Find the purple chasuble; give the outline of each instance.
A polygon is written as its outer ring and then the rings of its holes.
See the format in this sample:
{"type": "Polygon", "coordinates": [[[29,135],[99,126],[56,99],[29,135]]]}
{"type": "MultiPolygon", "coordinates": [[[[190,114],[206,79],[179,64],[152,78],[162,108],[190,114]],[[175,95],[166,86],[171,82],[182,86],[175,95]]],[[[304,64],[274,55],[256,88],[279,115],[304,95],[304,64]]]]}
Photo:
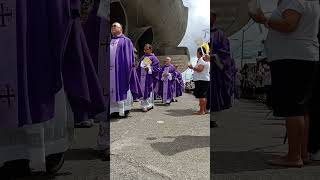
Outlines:
{"type": "MultiPolygon", "coordinates": [[[[111,38],[110,33],[110,21],[108,12],[102,12],[104,16],[101,18],[98,13],[99,7],[103,3],[102,0],[95,0],[88,8],[85,1],[82,5],[82,11],[85,13],[91,9],[91,11],[87,18],[82,24],[91,56],[101,84],[104,98],[106,106],[109,106],[109,78],[110,78],[109,73],[109,65],[110,61],[109,57],[109,43],[111,38]],[[103,17],[106,16],[107,18],[103,17]]],[[[109,111],[109,107],[105,108],[109,111]]]]}
{"type": "Polygon", "coordinates": [[[149,98],[150,97],[150,93],[153,92],[156,85],[156,83],[158,80],[158,74],[160,70],[160,65],[158,58],[153,54],[149,55],[145,54],[145,55],[141,57],[139,64],[137,68],[137,72],[140,82],[141,90],[143,94],[143,99],[145,100],[149,98]],[[151,66],[150,64],[152,70],[152,74],[149,74],[145,69],[141,67],[141,64],[144,59],[144,58],[148,57],[152,62],[151,66]]]}
{"type": "Polygon", "coordinates": [[[182,74],[178,71],[176,69],[175,74],[176,74],[175,77],[176,77],[175,79],[176,93],[176,97],[178,97],[182,96],[183,91],[184,87],[183,79],[182,78],[182,74]]]}
{"type": "MultiPolygon", "coordinates": [[[[17,106],[10,113],[18,113],[18,119],[1,119],[0,123],[0,127],[5,128],[20,127],[24,125],[40,123],[48,120],[54,118],[54,101],[56,93],[62,88],[62,79],[65,90],[69,95],[80,99],[88,111],[98,112],[105,108],[103,102],[101,90],[98,81],[85,40],[85,39],[78,16],[77,9],[80,5],[79,1],[68,1],[64,0],[46,1],[40,1],[36,3],[30,0],[16,2],[15,8],[13,3],[3,5],[10,5],[9,10],[15,11],[16,17],[10,22],[12,26],[16,22],[16,35],[12,36],[11,43],[16,41],[16,49],[17,53],[16,60],[16,66],[17,78],[12,80],[18,85],[10,84],[9,89],[9,95],[15,93],[14,101],[17,106]]],[[[4,84],[9,84],[11,76],[4,84]]],[[[8,69],[10,76],[14,71],[8,69]]],[[[13,60],[11,55],[7,58],[13,60]]],[[[14,117],[13,114],[6,117],[14,117]]],[[[14,64],[12,63],[10,67],[12,68],[14,64]]],[[[0,111],[5,111],[2,107],[0,111]]]]}
{"type": "Polygon", "coordinates": [[[215,27],[211,30],[211,58],[213,59],[213,54],[217,54],[219,57],[224,67],[221,70],[213,60],[210,61],[210,77],[211,81],[210,86],[210,112],[218,112],[222,110],[229,109],[231,106],[231,91],[233,84],[232,78],[233,74],[232,69],[232,59],[230,55],[230,48],[229,41],[226,35],[220,30],[215,27]]]}
{"type": "Polygon", "coordinates": [[[115,37],[115,36],[112,37],[110,45],[110,99],[113,103],[115,101],[117,102],[122,101],[127,99],[127,93],[130,88],[131,93],[134,99],[142,98],[142,93],[137,74],[136,70],[134,66],[134,52],[133,45],[130,39],[123,35],[115,37]]]}
{"type": "Polygon", "coordinates": [[[101,84],[100,84],[96,69],[95,69],[87,43],[85,35],[79,18],[80,0],[72,0],[71,6],[73,9],[71,12],[73,19],[70,34],[64,54],[64,58],[62,64],[62,71],[64,82],[64,87],[68,95],[69,95],[78,99],[78,104],[79,110],[95,115],[102,112],[106,110],[106,105],[104,101],[101,84]]]}
{"type": "Polygon", "coordinates": [[[158,95],[160,95],[162,99],[163,102],[166,103],[172,100],[173,98],[173,84],[175,80],[175,69],[173,65],[171,64],[167,65],[165,65],[161,67],[161,69],[159,73],[160,84],[158,92],[158,95]],[[171,80],[167,77],[163,77],[164,72],[165,73],[170,73],[172,77],[172,80],[171,80]]]}

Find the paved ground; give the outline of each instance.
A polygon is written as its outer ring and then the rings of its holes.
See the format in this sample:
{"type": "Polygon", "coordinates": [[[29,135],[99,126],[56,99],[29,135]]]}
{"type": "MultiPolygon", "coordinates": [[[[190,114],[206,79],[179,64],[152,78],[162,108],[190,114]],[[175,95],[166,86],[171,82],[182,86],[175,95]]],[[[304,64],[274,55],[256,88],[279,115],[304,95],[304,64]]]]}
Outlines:
{"type": "MultiPolygon", "coordinates": [[[[147,113],[141,113],[137,108],[139,104],[135,104],[136,109],[132,113],[128,119],[113,120],[111,124],[111,179],[118,180],[155,180],[159,179],[188,180],[204,180],[209,179],[209,119],[208,115],[201,117],[192,115],[192,111],[197,109],[197,103],[191,95],[186,94],[170,107],[159,106],[147,113]]],[[[242,100],[236,101],[233,108],[213,117],[218,119],[219,128],[211,129],[211,147],[212,179],[223,180],[314,180],[320,180],[320,163],[312,164],[300,169],[275,168],[266,164],[267,160],[272,159],[286,152],[287,145],[283,145],[283,139],[285,132],[284,121],[271,116],[267,117],[270,112],[263,104],[242,100]]],[[[72,150],[67,153],[65,165],[54,179],[61,180],[78,180],[82,179],[91,180],[103,180],[108,178],[108,162],[101,162],[93,149],[96,143],[97,126],[90,129],[76,129],[77,138],[72,150]]],[[[38,176],[30,179],[37,180],[49,179],[49,177],[38,176]]]]}
{"type": "MultiPolygon", "coordinates": [[[[202,180],[209,179],[210,175],[210,148],[209,115],[201,116],[196,116],[192,115],[193,111],[197,110],[198,103],[191,94],[187,94],[179,98],[179,102],[174,103],[169,107],[158,105],[153,110],[143,114],[139,109],[139,104],[135,102],[135,108],[128,119],[116,119],[111,121],[111,180],[164,180],[168,179],[177,180],[202,180]]],[[[101,161],[94,150],[96,143],[98,128],[96,124],[93,128],[87,129],[76,129],[76,140],[72,149],[66,155],[66,161],[63,167],[55,177],[35,176],[28,179],[37,180],[53,179],[58,180],[103,180],[108,179],[109,171],[108,162],[101,161]]]]}
{"type": "Polygon", "coordinates": [[[130,118],[125,120],[113,121],[111,125],[111,137],[112,141],[111,148],[111,179],[120,180],[132,179],[151,180],[164,179],[181,180],[194,179],[202,180],[209,179],[209,167],[210,163],[209,158],[210,143],[209,122],[209,116],[195,116],[191,114],[197,109],[198,104],[192,95],[186,94],[180,98],[178,103],[173,103],[170,107],[162,106],[158,106],[153,110],[147,113],[136,112],[132,113],[130,118]]]}
{"type": "Polygon", "coordinates": [[[312,164],[300,169],[295,168],[291,169],[283,168],[277,168],[270,166],[265,163],[268,160],[278,157],[287,151],[287,145],[283,145],[283,140],[285,133],[284,120],[273,118],[272,114],[268,115],[270,111],[266,109],[266,107],[261,104],[244,100],[240,101],[236,101],[233,108],[220,114],[219,117],[215,117],[219,120],[219,128],[211,129],[211,155],[212,169],[213,175],[212,179],[221,180],[275,180],[304,180],[316,180],[320,179],[320,164],[318,163],[312,164]]]}

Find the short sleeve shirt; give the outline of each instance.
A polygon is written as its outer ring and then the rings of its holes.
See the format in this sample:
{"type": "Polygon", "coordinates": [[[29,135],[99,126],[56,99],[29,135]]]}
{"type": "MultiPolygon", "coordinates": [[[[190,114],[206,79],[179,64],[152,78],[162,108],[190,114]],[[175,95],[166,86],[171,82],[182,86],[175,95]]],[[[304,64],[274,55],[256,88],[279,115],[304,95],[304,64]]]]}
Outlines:
{"type": "Polygon", "coordinates": [[[282,19],[282,14],[287,10],[293,10],[301,14],[301,18],[298,25],[297,29],[293,32],[288,33],[284,33],[271,29],[269,31],[266,42],[266,51],[269,61],[272,61],[286,59],[304,60],[311,61],[319,61],[319,42],[317,38],[318,31],[319,27],[319,19],[320,15],[319,11],[319,0],[281,0],[276,10],[272,14],[270,18],[272,20],[278,20],[282,19]]]}
{"type": "Polygon", "coordinates": [[[203,65],[204,67],[203,71],[202,72],[198,72],[194,71],[193,76],[193,80],[196,81],[210,81],[210,62],[208,62],[204,61],[201,57],[197,62],[196,67],[200,66],[198,65],[203,65]]]}

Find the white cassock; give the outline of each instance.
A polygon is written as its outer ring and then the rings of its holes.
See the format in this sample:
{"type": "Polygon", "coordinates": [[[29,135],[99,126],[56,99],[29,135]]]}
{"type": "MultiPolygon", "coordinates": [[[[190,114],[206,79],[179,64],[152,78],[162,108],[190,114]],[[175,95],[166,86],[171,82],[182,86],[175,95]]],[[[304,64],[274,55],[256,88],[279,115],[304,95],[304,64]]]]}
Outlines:
{"type": "MultiPolygon", "coordinates": [[[[152,75],[153,71],[152,72],[152,67],[148,66],[150,65],[146,65],[144,63],[142,60],[141,66],[138,68],[142,68],[141,71],[140,85],[141,85],[142,94],[144,94],[145,89],[146,79],[147,74],[152,75]],[[149,70],[147,73],[144,69],[145,66],[146,66],[150,69],[149,70]]],[[[141,98],[140,105],[142,110],[143,109],[149,109],[153,107],[154,105],[154,89],[150,94],[149,98],[145,99],[141,98]]]]}
{"type": "MultiPolygon", "coordinates": [[[[130,111],[132,108],[133,102],[133,98],[130,89],[127,91],[127,99],[126,99],[122,101],[116,101],[115,99],[117,90],[116,89],[117,85],[115,80],[111,80],[110,83],[110,114],[118,112],[120,116],[125,116],[125,112],[128,111],[130,111]]],[[[115,58],[116,52],[115,54],[118,44],[118,39],[112,39],[111,43],[110,44],[110,74],[113,74],[115,78],[117,76],[115,66],[116,61],[115,63],[116,56],[115,58]]]]}

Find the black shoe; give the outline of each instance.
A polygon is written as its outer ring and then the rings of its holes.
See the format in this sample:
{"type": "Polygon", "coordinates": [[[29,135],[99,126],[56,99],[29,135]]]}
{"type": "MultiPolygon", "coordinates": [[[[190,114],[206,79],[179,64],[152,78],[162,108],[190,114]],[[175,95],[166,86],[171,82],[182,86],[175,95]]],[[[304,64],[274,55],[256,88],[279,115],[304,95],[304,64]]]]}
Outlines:
{"type": "Polygon", "coordinates": [[[49,174],[54,174],[59,171],[62,167],[64,163],[64,153],[56,153],[58,154],[53,154],[46,157],[46,173],[49,174]]]}
{"type": "Polygon", "coordinates": [[[83,121],[79,123],[77,123],[75,124],[75,128],[91,128],[94,124],[93,120],[86,120],[88,121],[83,121]]]}
{"type": "Polygon", "coordinates": [[[167,103],[164,105],[169,106],[170,106],[170,103],[167,103]]]}
{"type": "Polygon", "coordinates": [[[29,160],[22,159],[20,160],[16,160],[5,162],[3,167],[0,167],[0,179],[13,179],[30,176],[31,175],[31,171],[29,165],[29,160]]]}
{"type": "Polygon", "coordinates": [[[124,116],[120,116],[119,112],[111,113],[110,118],[113,119],[124,119],[128,117],[130,113],[129,109],[127,112],[126,110],[124,116]]]}
{"type": "Polygon", "coordinates": [[[110,118],[112,119],[119,118],[120,117],[118,112],[116,113],[111,113],[110,118]]]}
{"type": "Polygon", "coordinates": [[[217,125],[216,121],[210,121],[210,128],[214,128],[218,127],[218,123],[217,125]]]}
{"type": "Polygon", "coordinates": [[[104,149],[106,150],[101,150],[99,151],[99,155],[102,161],[110,161],[110,149],[104,149]]]}

